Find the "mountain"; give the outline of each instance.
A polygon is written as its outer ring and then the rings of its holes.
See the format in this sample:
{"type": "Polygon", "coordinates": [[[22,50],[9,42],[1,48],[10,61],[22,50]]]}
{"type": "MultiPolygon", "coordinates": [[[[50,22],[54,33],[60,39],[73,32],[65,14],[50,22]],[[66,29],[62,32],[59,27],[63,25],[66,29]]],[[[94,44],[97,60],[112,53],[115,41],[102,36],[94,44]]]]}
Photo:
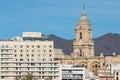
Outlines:
{"type": "Polygon", "coordinates": [[[113,52],[117,53],[115,54],[120,54],[120,34],[117,34],[109,33],[107,34],[106,34],[98,38],[94,39],[95,43],[95,55],[99,55],[101,52],[105,54],[103,55],[112,55],[113,52]]]}
{"type": "MultiPolygon", "coordinates": [[[[100,37],[94,39],[95,45],[95,55],[97,56],[101,54],[99,53],[104,53],[104,55],[112,55],[113,52],[117,53],[115,54],[120,54],[120,34],[117,34],[110,33],[106,34],[100,37]]],[[[49,40],[53,40],[54,42],[54,47],[57,48],[63,49],[63,52],[68,55],[70,55],[73,51],[73,40],[67,40],[59,37],[53,34],[50,34],[49,36],[48,34],[49,40]]]]}
{"type": "Polygon", "coordinates": [[[67,55],[71,54],[73,50],[72,51],[73,40],[68,40],[55,36],[57,35],[52,34],[48,35],[49,39],[49,40],[53,40],[54,42],[54,47],[59,49],[63,49],[63,52],[67,54],[67,55]]]}

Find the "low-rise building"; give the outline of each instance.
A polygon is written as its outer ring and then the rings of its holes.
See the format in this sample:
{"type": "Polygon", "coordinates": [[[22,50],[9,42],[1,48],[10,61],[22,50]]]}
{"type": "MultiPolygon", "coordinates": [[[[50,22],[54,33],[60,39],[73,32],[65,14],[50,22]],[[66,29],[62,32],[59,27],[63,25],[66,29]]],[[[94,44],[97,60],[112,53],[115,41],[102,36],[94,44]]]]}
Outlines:
{"type": "Polygon", "coordinates": [[[61,68],[61,80],[85,80],[85,68],[79,66],[73,65],[62,65],[61,68]]]}

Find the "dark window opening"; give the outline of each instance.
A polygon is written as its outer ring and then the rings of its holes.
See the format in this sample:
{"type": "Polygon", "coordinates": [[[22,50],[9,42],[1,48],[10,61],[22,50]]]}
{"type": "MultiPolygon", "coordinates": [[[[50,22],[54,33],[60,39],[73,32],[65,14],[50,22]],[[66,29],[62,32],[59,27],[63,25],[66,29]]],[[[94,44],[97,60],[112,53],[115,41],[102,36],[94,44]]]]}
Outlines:
{"type": "Polygon", "coordinates": [[[82,32],[80,32],[80,39],[82,39],[82,32]]]}

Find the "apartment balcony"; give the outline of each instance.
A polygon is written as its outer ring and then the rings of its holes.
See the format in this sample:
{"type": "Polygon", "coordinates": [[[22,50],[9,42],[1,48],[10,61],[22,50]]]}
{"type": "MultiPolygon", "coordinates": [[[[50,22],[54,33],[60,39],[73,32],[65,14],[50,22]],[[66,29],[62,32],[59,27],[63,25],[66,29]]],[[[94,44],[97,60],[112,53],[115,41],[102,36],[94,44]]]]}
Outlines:
{"type": "Polygon", "coordinates": [[[1,50],[13,50],[13,47],[0,47],[1,50]]]}
{"type": "MultiPolygon", "coordinates": [[[[33,75],[38,76],[47,76],[45,77],[50,76],[59,76],[59,74],[45,74],[33,73],[33,75]]],[[[21,74],[9,73],[5,73],[0,75],[3,76],[10,76],[10,77],[18,75],[23,75],[27,75],[24,73],[22,74],[22,71],[21,74]]]]}
{"type": "Polygon", "coordinates": [[[1,56],[0,59],[13,59],[13,56],[11,55],[9,56],[1,56]]]}
{"type": "Polygon", "coordinates": [[[83,77],[77,76],[72,76],[68,75],[70,76],[62,76],[62,79],[76,79],[83,80],[83,77]]]}

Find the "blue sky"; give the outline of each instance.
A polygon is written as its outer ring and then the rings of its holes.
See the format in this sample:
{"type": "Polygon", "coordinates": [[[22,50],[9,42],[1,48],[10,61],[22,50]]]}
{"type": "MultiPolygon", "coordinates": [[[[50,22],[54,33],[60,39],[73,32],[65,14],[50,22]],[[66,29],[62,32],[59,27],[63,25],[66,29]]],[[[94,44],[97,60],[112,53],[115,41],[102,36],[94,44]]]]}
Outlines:
{"type": "MultiPolygon", "coordinates": [[[[83,0],[0,0],[0,39],[7,39],[14,36],[20,35],[25,31],[34,31],[41,32],[46,35],[49,34],[54,34],[60,37],[68,39],[74,39],[75,37],[75,33],[74,29],[75,29],[77,23],[81,16],[82,7],[83,3],[83,0]]],[[[86,8],[87,16],[89,19],[93,28],[93,36],[94,38],[97,37],[104,35],[102,34],[111,33],[120,33],[120,0],[84,0],[85,8],[86,8]]]]}

